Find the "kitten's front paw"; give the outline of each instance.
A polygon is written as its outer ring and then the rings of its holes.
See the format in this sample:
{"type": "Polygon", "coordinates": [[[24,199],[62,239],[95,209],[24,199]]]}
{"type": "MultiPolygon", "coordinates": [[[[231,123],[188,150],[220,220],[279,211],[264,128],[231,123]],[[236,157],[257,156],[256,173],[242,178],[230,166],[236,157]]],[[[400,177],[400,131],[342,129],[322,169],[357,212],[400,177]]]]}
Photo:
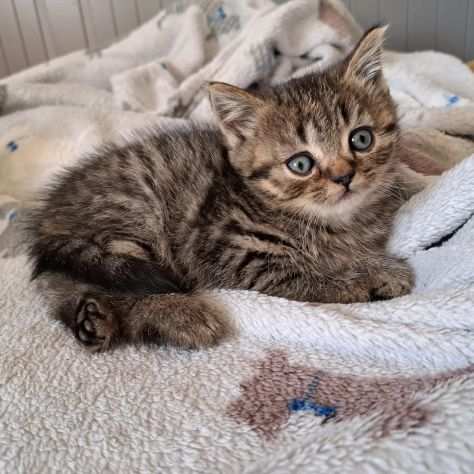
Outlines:
{"type": "Polygon", "coordinates": [[[337,297],[327,301],[327,302],[344,304],[359,303],[369,302],[371,298],[370,288],[364,284],[359,284],[357,285],[353,285],[347,288],[343,291],[340,291],[337,297]]]}
{"type": "Polygon", "coordinates": [[[76,314],[76,322],[74,330],[76,338],[92,352],[97,352],[106,350],[110,347],[113,337],[117,330],[117,323],[114,314],[103,305],[93,298],[85,298],[78,306],[76,314]]]}
{"type": "Polygon", "coordinates": [[[374,283],[371,292],[371,300],[386,300],[403,296],[410,293],[414,283],[414,276],[410,267],[405,261],[396,259],[391,259],[376,273],[373,276],[374,283]]]}

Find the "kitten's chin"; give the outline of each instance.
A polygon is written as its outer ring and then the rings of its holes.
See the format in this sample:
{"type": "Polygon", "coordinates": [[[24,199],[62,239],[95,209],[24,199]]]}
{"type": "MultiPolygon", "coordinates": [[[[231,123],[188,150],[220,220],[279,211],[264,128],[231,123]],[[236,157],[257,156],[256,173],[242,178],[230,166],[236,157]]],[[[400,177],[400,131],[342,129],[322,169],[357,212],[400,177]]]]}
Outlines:
{"type": "Polygon", "coordinates": [[[374,187],[367,189],[357,189],[349,191],[344,190],[327,197],[325,202],[312,201],[307,198],[303,198],[293,201],[291,208],[308,217],[323,223],[338,225],[345,225],[350,224],[353,218],[364,209],[372,203],[377,194],[374,187]]]}
{"type": "Polygon", "coordinates": [[[357,193],[351,192],[345,194],[335,201],[320,203],[315,202],[311,203],[307,203],[299,209],[302,212],[309,217],[321,222],[336,225],[342,225],[349,224],[353,218],[361,208],[364,200],[362,196],[357,193]]]}
{"type": "Polygon", "coordinates": [[[345,190],[332,196],[323,204],[314,204],[314,213],[318,215],[320,219],[332,224],[348,224],[359,213],[364,211],[377,197],[376,187],[366,188],[359,187],[355,189],[346,191],[345,190]]]}
{"type": "Polygon", "coordinates": [[[335,200],[321,208],[325,210],[326,217],[333,215],[337,216],[338,219],[343,218],[350,219],[362,206],[364,202],[364,194],[352,191],[347,191],[343,193],[335,200]]]}

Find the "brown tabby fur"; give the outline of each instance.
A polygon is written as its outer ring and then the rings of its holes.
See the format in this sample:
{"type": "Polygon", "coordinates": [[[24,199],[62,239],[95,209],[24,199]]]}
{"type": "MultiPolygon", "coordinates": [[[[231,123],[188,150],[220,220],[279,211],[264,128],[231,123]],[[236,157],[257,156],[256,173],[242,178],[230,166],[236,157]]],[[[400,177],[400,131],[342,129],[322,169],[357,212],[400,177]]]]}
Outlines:
{"type": "Polygon", "coordinates": [[[385,253],[394,213],[399,206],[401,194],[397,154],[399,135],[396,111],[381,72],[381,52],[384,28],[369,31],[347,61],[323,74],[302,77],[257,95],[223,83],[210,84],[210,98],[220,129],[194,125],[173,132],[158,131],[123,148],[107,148],[64,174],[30,217],[31,255],[35,265],[34,277],[45,274],[55,295],[56,316],[72,328],[79,340],[93,350],[103,350],[119,342],[148,340],[191,348],[211,346],[232,333],[232,323],[207,290],[217,288],[247,289],[300,301],[342,303],[359,302],[396,297],[411,291],[413,273],[405,262],[385,253]],[[289,157],[300,151],[310,152],[316,161],[315,171],[307,178],[292,174],[284,164],[289,157]],[[349,132],[360,126],[371,126],[376,137],[373,146],[365,153],[356,153],[349,148],[349,132]],[[335,178],[356,171],[348,192],[335,178]]]}

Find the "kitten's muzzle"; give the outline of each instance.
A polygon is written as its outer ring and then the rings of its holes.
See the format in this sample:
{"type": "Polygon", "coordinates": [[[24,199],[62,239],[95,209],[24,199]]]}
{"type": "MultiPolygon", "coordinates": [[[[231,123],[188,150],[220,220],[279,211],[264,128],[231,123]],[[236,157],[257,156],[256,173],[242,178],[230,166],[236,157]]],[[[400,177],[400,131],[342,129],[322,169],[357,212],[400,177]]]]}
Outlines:
{"type": "Polygon", "coordinates": [[[329,179],[333,182],[337,184],[339,184],[343,186],[348,190],[351,183],[355,175],[355,171],[356,170],[352,169],[346,174],[335,176],[331,176],[329,179]]]}
{"type": "Polygon", "coordinates": [[[336,184],[344,186],[348,190],[351,183],[356,173],[355,164],[345,159],[338,158],[330,162],[329,163],[325,171],[326,178],[332,182],[336,184]]]}

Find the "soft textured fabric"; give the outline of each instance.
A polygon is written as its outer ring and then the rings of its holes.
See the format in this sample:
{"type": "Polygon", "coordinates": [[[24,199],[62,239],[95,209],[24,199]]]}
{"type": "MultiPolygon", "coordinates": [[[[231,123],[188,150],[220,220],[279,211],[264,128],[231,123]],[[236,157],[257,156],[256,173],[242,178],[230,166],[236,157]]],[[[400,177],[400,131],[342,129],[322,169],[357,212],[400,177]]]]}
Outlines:
{"type": "MultiPolygon", "coordinates": [[[[89,355],[59,323],[50,321],[42,294],[29,281],[29,267],[19,242],[18,221],[34,190],[44,186],[58,170],[106,141],[124,142],[145,126],[175,127],[188,117],[209,120],[208,103],[201,89],[207,80],[227,80],[243,87],[259,81],[273,82],[326,67],[343,57],[361,32],[340,2],[296,1],[277,6],[265,0],[231,1],[202,1],[187,10],[181,1],[174,12],[163,12],[118,44],[94,54],[78,53],[7,79],[0,88],[0,266],[0,473],[133,473],[137,472],[204,473],[371,473],[375,472],[472,473],[474,462],[474,155],[474,76],[459,60],[439,53],[385,54],[386,75],[399,108],[403,127],[402,160],[421,174],[443,174],[405,204],[398,214],[390,246],[393,252],[409,259],[417,272],[414,293],[392,301],[349,305],[322,305],[297,303],[247,292],[215,292],[239,327],[238,335],[215,349],[193,352],[157,347],[125,347],[106,354],[89,355]]],[[[419,173],[413,173],[413,179],[423,181],[419,173]]]]}

